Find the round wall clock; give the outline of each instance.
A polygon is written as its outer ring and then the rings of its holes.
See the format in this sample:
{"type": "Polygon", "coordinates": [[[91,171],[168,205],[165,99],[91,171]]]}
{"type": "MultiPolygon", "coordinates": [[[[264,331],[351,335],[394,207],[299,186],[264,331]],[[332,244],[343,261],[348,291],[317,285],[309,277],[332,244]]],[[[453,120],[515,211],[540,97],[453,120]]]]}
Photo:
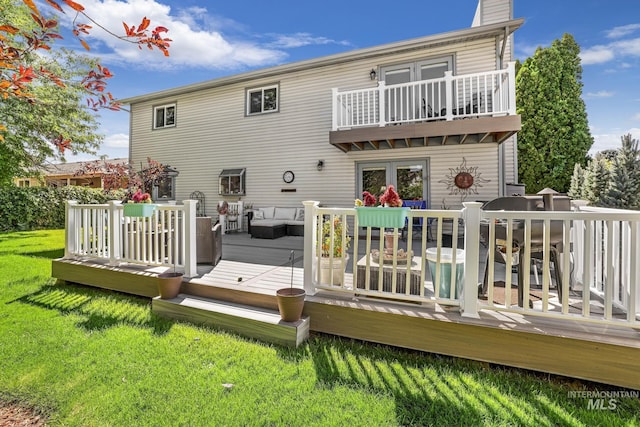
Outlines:
{"type": "Polygon", "coordinates": [[[283,179],[285,183],[290,183],[294,181],[295,176],[293,172],[291,171],[285,171],[283,175],[283,179]]]}

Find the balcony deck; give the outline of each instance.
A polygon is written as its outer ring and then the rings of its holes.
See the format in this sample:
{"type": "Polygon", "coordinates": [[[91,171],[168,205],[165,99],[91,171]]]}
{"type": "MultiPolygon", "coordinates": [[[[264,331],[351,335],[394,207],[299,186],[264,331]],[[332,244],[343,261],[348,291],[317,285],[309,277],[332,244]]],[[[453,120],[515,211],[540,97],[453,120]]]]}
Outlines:
{"type": "MultiPolygon", "coordinates": [[[[368,341],[562,375],[636,389],[640,388],[640,332],[631,328],[563,319],[534,316],[518,311],[479,310],[479,318],[463,317],[457,307],[431,303],[416,304],[380,298],[356,297],[330,291],[320,291],[306,298],[305,315],[310,316],[312,331],[332,334],[368,341]]],[[[261,308],[276,309],[275,290],[289,285],[292,271],[286,260],[291,250],[295,250],[293,281],[300,287],[303,282],[302,255],[303,238],[289,237],[274,240],[252,239],[243,233],[225,235],[223,259],[216,267],[198,265],[198,276],[183,282],[182,293],[244,304],[261,308]]],[[[58,279],[150,297],[157,295],[154,275],[167,267],[148,268],[129,265],[114,267],[96,261],[70,260],[54,260],[52,275],[58,279]]],[[[581,302],[579,290],[571,298],[581,302]]],[[[597,313],[595,306],[591,313],[597,313]]]]}
{"type": "Polygon", "coordinates": [[[412,147],[424,147],[436,145],[480,143],[502,143],[521,129],[521,120],[515,109],[515,63],[509,63],[506,69],[454,76],[450,71],[445,72],[445,77],[391,85],[386,85],[384,81],[378,82],[378,87],[349,90],[333,89],[333,123],[329,142],[344,152],[412,147]]]}
{"type": "Polygon", "coordinates": [[[414,147],[424,147],[438,145],[473,144],[486,143],[502,143],[521,129],[521,119],[519,115],[512,116],[492,117],[482,117],[465,120],[445,121],[417,123],[408,123],[399,125],[380,127],[367,127],[330,132],[330,143],[344,152],[414,147]]]}

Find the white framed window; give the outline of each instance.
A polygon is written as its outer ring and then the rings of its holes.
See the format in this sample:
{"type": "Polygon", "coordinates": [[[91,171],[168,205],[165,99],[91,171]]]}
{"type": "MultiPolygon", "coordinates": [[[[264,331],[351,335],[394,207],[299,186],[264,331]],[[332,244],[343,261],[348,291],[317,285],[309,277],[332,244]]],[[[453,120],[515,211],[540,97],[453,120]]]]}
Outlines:
{"type": "Polygon", "coordinates": [[[251,115],[267,113],[273,112],[277,112],[279,108],[279,88],[277,84],[263,87],[248,89],[246,99],[246,114],[251,115]]]}
{"type": "Polygon", "coordinates": [[[165,176],[156,180],[153,186],[152,191],[152,200],[156,201],[160,201],[175,200],[175,177],[165,176]]]}
{"type": "Polygon", "coordinates": [[[219,195],[245,195],[245,176],[246,168],[236,168],[234,169],[223,169],[219,176],[219,195]]]}
{"type": "Polygon", "coordinates": [[[154,117],[153,128],[158,129],[170,127],[174,127],[176,124],[176,104],[174,103],[154,107],[154,117]]]}

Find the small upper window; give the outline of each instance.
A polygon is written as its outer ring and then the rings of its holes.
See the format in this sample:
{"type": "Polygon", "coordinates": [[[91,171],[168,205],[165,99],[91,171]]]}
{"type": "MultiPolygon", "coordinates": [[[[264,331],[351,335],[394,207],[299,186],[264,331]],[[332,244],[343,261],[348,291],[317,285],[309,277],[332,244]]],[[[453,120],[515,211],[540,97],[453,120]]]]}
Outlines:
{"type": "Polygon", "coordinates": [[[154,129],[164,128],[171,127],[175,126],[176,110],[176,104],[170,104],[154,107],[154,129]]]}
{"type": "Polygon", "coordinates": [[[249,89],[247,92],[247,115],[279,111],[278,110],[278,86],[276,85],[259,88],[249,89]]]}

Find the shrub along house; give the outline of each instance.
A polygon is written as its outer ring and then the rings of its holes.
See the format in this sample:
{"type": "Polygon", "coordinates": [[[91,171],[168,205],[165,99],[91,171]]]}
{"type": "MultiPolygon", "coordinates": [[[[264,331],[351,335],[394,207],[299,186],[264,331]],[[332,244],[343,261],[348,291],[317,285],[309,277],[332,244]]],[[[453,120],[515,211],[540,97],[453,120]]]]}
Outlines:
{"type": "Polygon", "coordinates": [[[506,183],[517,181],[516,133],[520,128],[520,117],[515,114],[515,73],[512,61],[513,33],[524,21],[512,17],[512,0],[480,0],[470,28],[243,73],[121,100],[130,106],[130,160],[135,164],[149,157],[171,165],[181,173],[173,183],[175,200],[183,200],[196,190],[206,195],[207,215],[215,215],[216,202],[244,200],[259,206],[301,206],[301,200],[322,200],[326,205],[347,206],[366,189],[377,194],[381,185],[394,184],[404,199],[424,199],[431,208],[460,207],[463,200],[488,200],[504,193],[506,183]]]}

